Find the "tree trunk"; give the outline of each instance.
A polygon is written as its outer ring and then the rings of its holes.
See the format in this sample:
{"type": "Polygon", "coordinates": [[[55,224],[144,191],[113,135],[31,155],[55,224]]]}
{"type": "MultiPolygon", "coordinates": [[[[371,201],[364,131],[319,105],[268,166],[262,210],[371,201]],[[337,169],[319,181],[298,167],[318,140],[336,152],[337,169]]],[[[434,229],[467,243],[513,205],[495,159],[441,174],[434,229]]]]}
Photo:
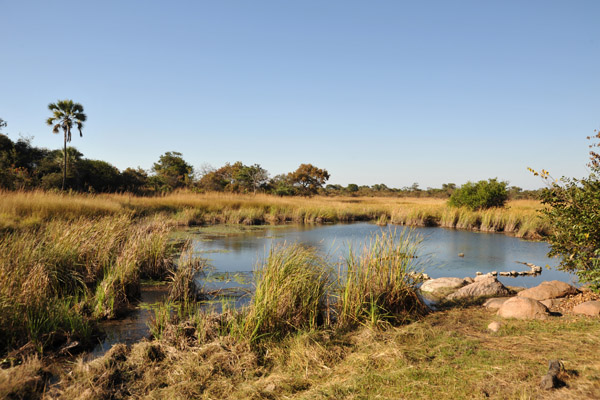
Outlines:
{"type": "Polygon", "coordinates": [[[62,189],[60,190],[65,190],[66,173],[67,167],[67,132],[65,129],[64,136],[64,147],[63,160],[63,170],[62,189]]]}

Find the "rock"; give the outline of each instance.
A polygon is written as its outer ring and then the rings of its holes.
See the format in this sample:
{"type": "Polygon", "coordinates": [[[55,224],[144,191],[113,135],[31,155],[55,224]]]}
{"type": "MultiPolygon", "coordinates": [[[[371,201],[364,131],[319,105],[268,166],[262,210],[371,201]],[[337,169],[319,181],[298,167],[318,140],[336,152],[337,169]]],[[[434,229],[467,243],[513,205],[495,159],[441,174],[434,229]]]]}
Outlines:
{"type": "Polygon", "coordinates": [[[498,322],[494,321],[488,325],[487,329],[494,333],[498,332],[501,326],[502,325],[498,322]]]}
{"type": "Polygon", "coordinates": [[[600,316],[600,301],[588,301],[578,305],[573,308],[573,313],[585,315],[594,317],[595,316],[600,316]]]}
{"type": "Polygon", "coordinates": [[[549,315],[547,307],[540,303],[539,301],[525,297],[513,297],[513,298],[506,300],[498,310],[498,315],[504,318],[529,319],[546,319],[549,315]]]}
{"type": "Polygon", "coordinates": [[[511,293],[507,288],[494,277],[488,277],[488,278],[477,281],[461,288],[457,291],[446,298],[449,300],[455,300],[464,298],[491,297],[500,297],[510,295],[511,293]]]}
{"type": "Polygon", "coordinates": [[[546,299],[539,302],[541,303],[549,309],[551,309],[556,307],[560,304],[562,300],[558,299],[546,299]]]}
{"type": "Polygon", "coordinates": [[[563,382],[557,377],[564,368],[563,363],[558,360],[549,360],[549,368],[548,372],[542,379],[540,385],[541,389],[548,390],[553,389],[559,387],[563,382]]]}
{"type": "Polygon", "coordinates": [[[463,257],[466,255],[463,253],[458,253],[458,257],[463,257]]]}
{"type": "Polygon", "coordinates": [[[273,383],[268,384],[265,388],[265,391],[269,392],[273,392],[276,388],[275,384],[273,383]]]}
{"type": "Polygon", "coordinates": [[[490,278],[493,278],[493,275],[491,273],[487,273],[485,274],[476,276],[474,279],[474,282],[478,282],[478,281],[490,278]]]}
{"type": "Polygon", "coordinates": [[[498,274],[498,272],[496,271],[492,271],[490,274],[493,276],[497,276],[498,274]]]}
{"type": "Polygon", "coordinates": [[[501,276],[510,276],[511,274],[512,273],[505,271],[503,271],[498,274],[501,276]]]}
{"type": "Polygon", "coordinates": [[[440,278],[428,280],[421,285],[420,290],[423,292],[429,292],[434,293],[444,289],[452,289],[459,288],[467,284],[464,279],[460,278],[444,277],[440,278]]]}
{"type": "Polygon", "coordinates": [[[535,287],[519,292],[517,296],[531,298],[537,301],[562,297],[573,294],[577,294],[578,290],[574,287],[566,283],[555,280],[553,281],[546,281],[535,287]]]}
{"type": "Polygon", "coordinates": [[[499,297],[497,298],[491,298],[485,301],[486,302],[482,305],[488,309],[493,310],[497,310],[511,297],[499,297]]]}
{"type": "Polygon", "coordinates": [[[471,277],[465,277],[464,279],[467,285],[468,284],[473,283],[475,280],[471,277]]]}
{"type": "Polygon", "coordinates": [[[511,272],[510,270],[510,275],[513,276],[518,276],[518,272],[514,270],[512,270],[511,272]]]}
{"type": "Polygon", "coordinates": [[[478,271],[476,273],[477,276],[482,275],[482,272],[478,271]]]}

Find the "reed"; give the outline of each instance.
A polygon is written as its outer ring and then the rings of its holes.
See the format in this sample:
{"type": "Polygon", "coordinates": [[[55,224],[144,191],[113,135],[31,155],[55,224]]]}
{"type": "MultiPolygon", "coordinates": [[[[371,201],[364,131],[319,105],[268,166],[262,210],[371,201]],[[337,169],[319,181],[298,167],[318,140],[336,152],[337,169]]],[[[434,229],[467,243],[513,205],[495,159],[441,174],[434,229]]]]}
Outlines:
{"type": "Polygon", "coordinates": [[[171,228],[159,221],[135,222],[130,213],[116,215],[93,218],[79,216],[73,220],[52,219],[40,227],[21,228],[0,236],[0,351],[6,351],[27,341],[33,341],[41,349],[50,342],[54,334],[65,334],[86,341],[92,332],[90,314],[96,318],[115,317],[139,292],[140,278],[165,275],[171,264],[171,255],[174,250],[173,244],[166,240],[171,228]]]}
{"type": "Polygon", "coordinates": [[[313,249],[297,244],[287,246],[283,245],[272,249],[264,265],[255,271],[256,287],[246,316],[243,323],[243,332],[252,342],[265,338],[280,338],[291,332],[307,329],[312,329],[323,323],[327,311],[326,294],[331,284],[330,280],[331,268],[322,257],[313,249]]]}
{"type": "Polygon", "coordinates": [[[81,217],[100,217],[110,215],[130,214],[136,218],[159,215],[171,225],[187,225],[224,223],[239,224],[324,223],[328,222],[375,221],[385,214],[393,224],[413,226],[431,226],[510,233],[522,237],[539,238],[546,234],[548,229],[538,217],[542,204],[533,200],[518,200],[509,202],[507,207],[488,210],[475,211],[464,208],[458,209],[448,207],[445,200],[428,198],[366,197],[336,197],[316,196],[311,198],[297,197],[280,197],[266,194],[248,195],[242,194],[177,192],[162,196],[150,197],[141,197],[124,194],[64,194],[51,192],[35,191],[31,192],[0,192],[0,229],[10,230],[22,227],[35,227],[55,218],[71,220],[81,217]]]}
{"type": "Polygon", "coordinates": [[[335,307],[338,312],[337,319],[338,325],[344,328],[354,327],[361,324],[377,326],[383,323],[404,323],[424,314],[426,307],[416,294],[417,255],[420,241],[409,231],[404,230],[398,234],[393,231],[376,236],[362,250],[359,254],[351,249],[345,263],[345,271],[339,272],[340,287],[337,303],[335,307]]]}

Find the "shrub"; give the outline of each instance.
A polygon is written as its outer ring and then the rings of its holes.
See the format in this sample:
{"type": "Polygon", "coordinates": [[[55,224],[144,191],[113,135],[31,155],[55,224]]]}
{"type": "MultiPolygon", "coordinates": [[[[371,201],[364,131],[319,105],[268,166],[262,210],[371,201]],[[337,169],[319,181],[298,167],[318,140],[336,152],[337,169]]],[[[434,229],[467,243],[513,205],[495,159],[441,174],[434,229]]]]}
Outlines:
{"type": "Polygon", "coordinates": [[[450,199],[448,205],[456,207],[466,207],[474,210],[491,208],[492,207],[503,207],[508,198],[507,186],[507,182],[498,180],[495,178],[487,181],[483,180],[476,183],[470,181],[463,185],[459,189],[455,190],[450,199]]]}
{"type": "MultiPolygon", "coordinates": [[[[600,157],[596,152],[590,151],[591,159],[589,164],[590,174],[587,178],[577,179],[564,177],[559,180],[552,179],[548,171],[543,170],[539,173],[529,169],[536,175],[540,175],[549,184],[542,194],[542,202],[550,207],[542,211],[546,220],[551,227],[552,234],[547,238],[551,246],[548,256],[557,256],[561,258],[559,269],[576,273],[581,282],[590,283],[593,289],[600,291],[600,157]]],[[[600,132],[593,136],[587,139],[600,139],[600,132]]],[[[600,143],[590,145],[591,148],[599,147],[600,143]]]]}

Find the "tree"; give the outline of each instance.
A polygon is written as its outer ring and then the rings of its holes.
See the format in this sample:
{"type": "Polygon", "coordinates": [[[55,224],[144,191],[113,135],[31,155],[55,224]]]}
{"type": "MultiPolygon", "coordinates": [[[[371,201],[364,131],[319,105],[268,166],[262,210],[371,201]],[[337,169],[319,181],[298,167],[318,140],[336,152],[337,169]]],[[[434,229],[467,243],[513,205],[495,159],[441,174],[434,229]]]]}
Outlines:
{"type": "Polygon", "coordinates": [[[121,190],[132,193],[139,193],[143,187],[147,185],[148,181],[148,177],[146,172],[139,167],[136,169],[128,168],[123,171],[121,175],[121,190]]]}
{"type": "Polygon", "coordinates": [[[156,176],[163,190],[171,190],[189,185],[192,181],[193,177],[193,168],[182,157],[182,153],[176,152],[166,152],[165,154],[161,155],[158,162],[153,164],[152,171],[156,173],[156,176]]]}
{"type": "Polygon", "coordinates": [[[265,185],[269,178],[269,173],[263,168],[259,164],[255,164],[251,166],[242,166],[237,172],[235,177],[240,183],[243,188],[252,190],[255,195],[258,188],[265,185]]]}
{"type": "Polygon", "coordinates": [[[353,193],[358,192],[359,188],[357,184],[351,183],[347,185],[346,190],[351,193],[353,193]]]}
{"type": "Polygon", "coordinates": [[[495,178],[487,181],[482,180],[476,183],[468,182],[453,192],[448,203],[450,206],[459,207],[466,207],[474,210],[491,208],[492,207],[503,207],[508,198],[507,189],[507,182],[498,180],[495,178]]]}
{"type": "Polygon", "coordinates": [[[310,164],[301,164],[296,171],[295,171],[287,175],[292,185],[298,188],[301,194],[308,195],[316,194],[317,192],[330,177],[329,173],[324,169],[320,169],[310,164]]]}
{"type": "MultiPolygon", "coordinates": [[[[600,144],[592,142],[589,163],[590,173],[588,177],[580,179],[562,177],[560,180],[552,178],[546,169],[539,172],[530,169],[536,176],[540,176],[547,182],[547,187],[542,192],[541,198],[543,203],[549,207],[542,210],[543,215],[551,228],[551,233],[547,239],[551,247],[548,256],[556,256],[560,257],[559,269],[576,273],[580,282],[590,284],[595,291],[600,291],[600,155],[594,151],[600,144]]],[[[595,135],[587,138],[591,140],[600,140],[600,132],[596,131],[595,135]]]]}
{"type": "Polygon", "coordinates": [[[81,104],[75,103],[71,100],[60,100],[55,103],[50,103],[48,106],[49,110],[53,112],[53,116],[48,118],[46,122],[49,126],[53,126],[53,133],[58,134],[62,128],[64,136],[64,158],[62,184],[62,190],[65,190],[65,185],[68,161],[67,148],[67,143],[71,141],[71,130],[75,124],[82,138],[82,133],[83,123],[88,119],[81,104]]]}
{"type": "Polygon", "coordinates": [[[7,126],[6,120],[5,122],[1,117],[0,120],[0,132],[2,129],[3,128],[7,126]]]}

